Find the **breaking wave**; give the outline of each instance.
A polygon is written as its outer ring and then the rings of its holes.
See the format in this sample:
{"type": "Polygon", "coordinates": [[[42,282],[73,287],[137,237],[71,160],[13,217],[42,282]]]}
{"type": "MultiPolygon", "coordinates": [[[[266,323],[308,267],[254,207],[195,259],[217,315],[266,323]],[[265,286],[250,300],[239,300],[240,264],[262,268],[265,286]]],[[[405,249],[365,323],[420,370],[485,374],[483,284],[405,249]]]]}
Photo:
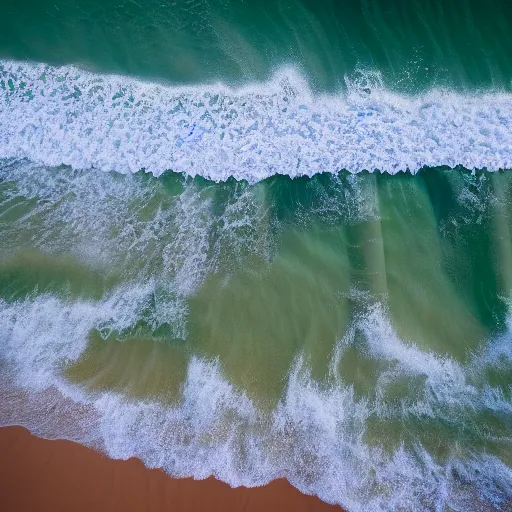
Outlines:
{"type": "MultiPolygon", "coordinates": [[[[338,503],[352,511],[395,510],[405,506],[413,510],[477,509],[493,504],[499,511],[512,494],[512,471],[497,457],[481,452],[453,455],[443,462],[437,461],[419,441],[412,448],[401,445],[390,451],[369,441],[369,423],[376,417],[383,421],[414,416],[423,421],[440,416],[447,422],[470,420],[475,410],[504,409],[496,399],[497,389],[476,387],[474,371],[484,368],[475,360],[466,367],[449,358],[444,359],[402,342],[393,330],[381,305],[375,305],[358,317],[335,349],[338,353],[351,344],[355,330],[363,332],[369,355],[382,362],[392,362],[407,374],[425,377],[423,391],[411,405],[403,403],[398,412],[390,412],[379,396],[373,401],[357,396],[353,388],[338,382],[324,387],[313,380],[300,355],[290,370],[284,395],[272,412],[261,411],[246,394],[227,381],[218,362],[195,356],[189,362],[180,405],[172,406],[149,400],[134,400],[115,392],[88,393],[60,376],[61,363],[78,359],[85,348],[89,330],[109,323],[114,330],[136,321],[145,290],[119,289],[109,297],[94,304],[80,301],[70,305],[48,295],[11,304],[0,302],[0,330],[3,340],[1,356],[9,364],[1,369],[2,424],[23,424],[41,436],[72,439],[101,449],[112,458],[138,457],[149,467],[158,467],[177,477],[193,476],[200,479],[213,475],[233,486],[258,486],[283,476],[303,492],[315,494],[327,502],[338,503]]],[[[392,384],[392,364],[381,375],[380,387],[392,384]]],[[[499,343],[489,349],[495,356],[503,355],[503,346],[499,343]]],[[[509,410],[511,402],[501,397],[509,410]]]]}
{"type": "Polygon", "coordinates": [[[167,170],[223,181],[230,177],[255,182],[278,173],[294,177],[324,172],[375,170],[391,173],[407,170],[414,173],[425,166],[446,166],[497,170],[512,167],[512,97],[510,93],[494,92],[462,93],[438,89],[414,95],[397,94],[383,86],[379,72],[357,72],[345,79],[347,90],[333,95],[318,94],[311,90],[305,79],[292,69],[282,69],[268,82],[233,88],[218,84],[182,87],[146,82],[126,77],[95,74],[72,66],[58,67],[9,61],[0,61],[0,117],[0,157],[23,157],[47,165],[70,165],[77,169],[94,168],[125,173],[143,170],[159,175],[167,170]]]}

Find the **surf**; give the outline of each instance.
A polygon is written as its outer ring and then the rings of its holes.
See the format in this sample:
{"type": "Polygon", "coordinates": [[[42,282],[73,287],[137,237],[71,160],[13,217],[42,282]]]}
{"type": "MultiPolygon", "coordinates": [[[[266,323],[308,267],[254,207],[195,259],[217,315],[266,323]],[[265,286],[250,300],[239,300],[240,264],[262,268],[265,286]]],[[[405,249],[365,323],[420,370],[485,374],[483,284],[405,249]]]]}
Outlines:
{"type": "Polygon", "coordinates": [[[220,183],[178,174],[119,173],[39,165],[20,158],[0,162],[0,362],[1,423],[5,425],[21,424],[42,437],[73,439],[115,458],[139,457],[148,467],[160,467],[171,475],[204,478],[213,475],[233,486],[258,486],[283,476],[302,491],[355,511],[391,511],[407,502],[416,510],[485,506],[505,511],[512,489],[510,466],[510,314],[507,300],[512,284],[505,270],[510,260],[506,251],[511,191],[509,174],[433,169],[417,174],[326,173],[296,180],[276,175],[254,184],[232,180],[220,183]],[[474,240],[486,240],[477,252],[474,240]]]}
{"type": "Polygon", "coordinates": [[[96,74],[71,66],[56,67],[3,60],[0,65],[0,88],[3,97],[0,103],[0,158],[25,158],[49,166],[69,165],[75,168],[132,173],[144,170],[158,176],[168,170],[192,176],[200,176],[218,182],[233,178],[253,183],[277,174],[295,177],[324,173],[376,171],[394,174],[401,171],[415,173],[425,167],[449,166],[495,171],[512,167],[512,95],[506,92],[488,91],[465,93],[436,88],[420,93],[407,95],[394,92],[383,84],[378,72],[361,72],[345,78],[346,89],[336,94],[321,94],[311,89],[305,78],[292,68],[279,69],[269,81],[234,87],[218,84],[183,86],[145,82],[134,78],[96,74]]]}

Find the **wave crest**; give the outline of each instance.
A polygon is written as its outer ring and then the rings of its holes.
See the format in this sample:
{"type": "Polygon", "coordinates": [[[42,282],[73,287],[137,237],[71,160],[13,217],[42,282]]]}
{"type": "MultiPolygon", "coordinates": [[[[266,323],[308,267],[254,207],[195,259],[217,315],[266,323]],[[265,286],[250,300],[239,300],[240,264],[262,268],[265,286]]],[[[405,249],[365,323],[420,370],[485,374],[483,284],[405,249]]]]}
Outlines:
{"type": "Polygon", "coordinates": [[[182,87],[150,83],[119,76],[98,75],[70,66],[59,68],[0,60],[0,84],[3,97],[0,101],[0,157],[24,157],[46,165],[70,165],[77,169],[95,168],[126,173],[143,169],[157,175],[169,170],[221,181],[230,177],[255,182],[276,174],[286,174],[292,177],[345,169],[351,172],[378,170],[391,173],[407,170],[414,173],[425,166],[463,166],[470,169],[481,168],[496,170],[512,167],[512,99],[509,93],[496,92],[465,94],[435,89],[416,96],[399,95],[384,88],[376,73],[361,73],[347,80],[347,92],[334,95],[317,95],[309,88],[305,79],[292,69],[281,69],[269,82],[234,88],[218,84],[182,87]]]}

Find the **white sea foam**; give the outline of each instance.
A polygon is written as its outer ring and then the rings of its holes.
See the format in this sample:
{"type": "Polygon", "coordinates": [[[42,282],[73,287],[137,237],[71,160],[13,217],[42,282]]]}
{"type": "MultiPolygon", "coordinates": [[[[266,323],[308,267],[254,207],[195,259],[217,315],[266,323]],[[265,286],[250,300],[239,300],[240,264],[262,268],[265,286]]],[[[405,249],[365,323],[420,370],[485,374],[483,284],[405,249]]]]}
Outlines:
{"type": "MultiPolygon", "coordinates": [[[[292,367],[285,393],[273,412],[261,412],[244,393],[226,380],[219,362],[193,356],[190,361],[180,404],[172,407],[150,400],[131,400],[115,392],[88,393],[63,379],[60,373],[63,362],[76,360],[85,346],[88,330],[106,325],[120,330],[136,321],[144,294],[124,287],[102,301],[65,303],[51,296],[40,296],[9,304],[0,302],[0,356],[4,364],[0,369],[2,383],[11,382],[11,392],[2,387],[2,422],[23,424],[34,431],[49,437],[64,437],[100,447],[111,457],[124,459],[137,455],[148,467],[162,467],[172,475],[205,478],[212,474],[232,485],[261,485],[274,478],[285,476],[302,491],[316,494],[326,501],[340,504],[352,511],[437,510],[488,507],[498,510],[512,493],[512,471],[496,457],[477,451],[460,458],[456,449],[444,462],[437,461],[419,441],[415,446],[401,445],[389,451],[367,439],[368,422],[380,412],[372,401],[357,396],[352,387],[343,385],[343,379],[328,387],[313,381],[300,356],[292,367]],[[29,391],[22,397],[15,389],[29,391]]],[[[448,364],[416,349],[406,348],[391,331],[382,308],[376,308],[355,320],[358,329],[367,329],[367,340],[375,357],[396,360],[408,371],[440,379],[440,385],[453,380],[452,373],[464,373],[463,367],[448,364]]],[[[452,413],[458,415],[462,406],[474,411],[480,407],[480,399],[474,393],[452,413]]],[[[449,411],[455,405],[448,401],[432,404],[437,413],[441,406],[449,411]]],[[[439,401],[426,392],[424,401],[439,401]]]]}
{"type": "Polygon", "coordinates": [[[25,246],[27,234],[31,245],[45,254],[71,255],[94,272],[119,276],[145,290],[144,305],[147,309],[144,319],[154,330],[164,323],[170,326],[175,338],[186,338],[187,297],[195,292],[208,274],[228,266],[231,271],[235,265],[243,263],[243,256],[249,253],[266,257],[269,239],[267,214],[262,201],[257,199],[252,187],[236,187],[223,197],[223,205],[214,212],[212,204],[217,189],[198,187],[188,179],[176,195],[169,194],[158,180],[142,180],[140,176],[121,176],[115,173],[48,168],[25,161],[11,160],[0,165],[0,180],[9,181],[12,185],[4,190],[0,203],[2,214],[21,204],[27,205],[25,214],[2,224],[3,243],[0,249],[0,256],[7,261],[16,256],[16,251],[25,246]]]}
{"type": "Polygon", "coordinates": [[[418,95],[400,95],[383,88],[376,74],[371,81],[371,88],[347,77],[348,92],[330,95],[315,94],[293,69],[282,69],[268,82],[233,89],[219,84],[183,87],[148,83],[126,77],[98,75],[70,66],[59,68],[8,61],[0,61],[1,96],[0,101],[0,157],[23,157],[48,165],[68,164],[77,169],[97,168],[127,173],[144,169],[157,175],[167,170],[202,176],[218,181],[233,177],[254,182],[278,173],[296,176],[347,169],[352,172],[379,170],[392,173],[402,170],[417,171],[424,166],[458,166],[494,170],[512,167],[512,96],[508,93],[494,92],[466,94],[435,89],[418,95]]]}
{"type": "Polygon", "coordinates": [[[357,323],[359,328],[363,332],[368,344],[370,354],[379,360],[394,363],[398,366],[390,368],[380,376],[381,382],[392,381],[398,375],[419,375],[425,378],[424,390],[428,397],[427,403],[437,402],[458,406],[474,404],[478,392],[467,380],[463,367],[453,359],[446,357],[441,357],[433,353],[420,350],[414,343],[404,343],[395,332],[381,304],[376,304],[369,308],[357,323]]]}

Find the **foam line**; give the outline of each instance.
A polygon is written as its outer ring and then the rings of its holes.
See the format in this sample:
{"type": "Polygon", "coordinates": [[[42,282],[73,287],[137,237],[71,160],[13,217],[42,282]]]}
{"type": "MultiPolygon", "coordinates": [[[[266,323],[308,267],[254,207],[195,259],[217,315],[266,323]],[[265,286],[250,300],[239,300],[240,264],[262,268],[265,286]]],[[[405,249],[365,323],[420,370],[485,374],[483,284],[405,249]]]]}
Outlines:
{"type": "MultiPolygon", "coordinates": [[[[1,424],[21,424],[48,437],[62,437],[99,446],[112,458],[140,457],[148,467],[161,467],[172,475],[205,478],[212,474],[233,486],[257,486],[283,476],[303,492],[316,494],[326,501],[339,504],[352,511],[391,511],[406,506],[412,510],[463,510],[470,503],[476,510],[480,505],[503,511],[512,492],[512,471],[499,458],[475,449],[459,457],[457,450],[444,461],[437,460],[419,443],[414,447],[401,445],[389,453],[367,440],[368,422],[379,412],[369,400],[357,396],[352,388],[341,385],[326,387],[314,381],[299,356],[291,369],[285,393],[275,410],[265,413],[259,410],[246,395],[227,380],[218,361],[193,356],[190,360],[180,405],[172,406],[149,400],[130,400],[115,392],[88,393],[60,377],[62,361],[76,360],[85,348],[87,330],[107,324],[116,329],[136,321],[144,294],[141,290],[122,288],[103,301],[65,304],[50,296],[41,296],[11,304],[0,302],[0,357],[9,364],[0,367],[0,384],[10,381],[30,393],[7,392],[2,386],[1,424]],[[77,418],[89,428],[75,424],[77,418]],[[128,300],[119,300],[129,294],[128,300]]],[[[376,357],[397,360],[414,373],[421,367],[425,373],[448,381],[456,366],[434,361],[432,356],[417,349],[406,350],[390,327],[383,308],[374,308],[355,322],[366,332],[367,343],[376,357]],[[435,368],[427,369],[433,361],[435,368]]],[[[459,418],[463,410],[471,417],[488,397],[488,390],[483,389],[481,394],[470,394],[467,403],[456,406],[449,401],[442,402],[427,392],[413,410],[401,412],[405,417],[422,406],[451,422],[459,418]]],[[[503,415],[505,404],[493,403],[503,415]]]]}
{"type": "Polygon", "coordinates": [[[70,165],[77,169],[95,168],[126,173],[143,169],[156,175],[171,170],[218,181],[233,177],[255,182],[276,174],[286,174],[292,177],[346,169],[352,172],[381,170],[392,174],[405,169],[413,173],[425,166],[458,166],[496,170],[512,167],[512,94],[500,92],[461,93],[436,89],[417,95],[399,95],[383,87],[377,72],[364,80],[346,80],[348,91],[333,95],[317,95],[309,88],[305,79],[291,68],[280,69],[269,82],[233,88],[218,84],[182,87],[144,82],[133,78],[94,74],[71,66],[57,67],[0,60],[0,157],[24,157],[46,165],[70,165]]]}

